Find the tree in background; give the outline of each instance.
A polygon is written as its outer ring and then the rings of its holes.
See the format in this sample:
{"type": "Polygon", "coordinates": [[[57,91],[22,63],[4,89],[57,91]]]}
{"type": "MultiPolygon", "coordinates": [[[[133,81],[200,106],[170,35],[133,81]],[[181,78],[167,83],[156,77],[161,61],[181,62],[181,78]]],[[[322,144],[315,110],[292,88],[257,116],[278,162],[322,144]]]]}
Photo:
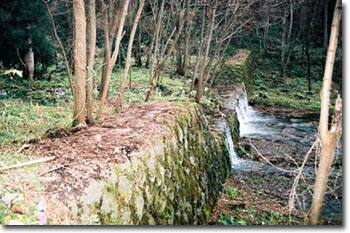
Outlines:
{"type": "Polygon", "coordinates": [[[86,121],[89,125],[93,123],[93,114],[94,106],[93,91],[94,75],[93,75],[96,46],[96,0],[88,0],[87,9],[88,9],[87,20],[87,62],[86,85],[86,121]]]}
{"type": "Polygon", "coordinates": [[[1,0],[0,5],[0,59],[5,67],[13,67],[21,65],[25,71],[25,76],[31,85],[33,84],[35,63],[40,63],[45,66],[51,64],[55,61],[56,53],[56,49],[51,38],[51,33],[50,22],[46,12],[45,6],[40,1],[22,0],[1,0]]]}
{"type": "Polygon", "coordinates": [[[152,39],[152,46],[154,43],[151,59],[152,63],[150,71],[149,86],[147,90],[145,98],[145,103],[149,100],[155,87],[159,85],[164,68],[165,64],[173,53],[182,32],[185,20],[184,15],[184,4],[180,1],[172,1],[167,4],[166,5],[164,0],[161,1],[159,6],[155,5],[153,7],[153,12],[155,12],[154,18],[156,18],[155,25],[155,31],[154,35],[152,39]],[[168,10],[168,14],[163,13],[164,10],[168,10]],[[168,16],[165,19],[164,16],[168,16]]]}
{"type": "Polygon", "coordinates": [[[251,22],[253,18],[251,11],[251,7],[255,5],[258,2],[254,0],[241,1],[243,0],[232,0],[225,2],[213,0],[215,1],[207,1],[207,5],[203,10],[203,18],[200,24],[201,25],[200,38],[203,38],[198,49],[196,65],[195,65],[193,73],[193,84],[197,79],[196,95],[195,100],[199,103],[204,93],[204,89],[210,84],[220,65],[223,64],[223,60],[227,53],[227,49],[230,44],[233,37],[235,35],[251,22]],[[209,19],[204,19],[206,14],[209,19]]]}
{"type": "Polygon", "coordinates": [[[125,20],[128,13],[128,9],[130,0],[123,0],[119,5],[113,0],[108,1],[104,0],[100,0],[101,6],[101,15],[103,23],[104,39],[104,47],[105,51],[104,62],[104,67],[101,81],[100,94],[100,101],[98,110],[97,114],[97,118],[100,118],[102,116],[107,98],[110,83],[112,74],[113,68],[116,63],[119,53],[120,45],[123,35],[125,20]]]}
{"type": "Polygon", "coordinates": [[[127,50],[127,55],[123,72],[120,82],[119,87],[119,92],[117,96],[116,103],[116,112],[118,112],[122,110],[123,100],[125,88],[125,86],[129,71],[131,64],[131,58],[133,45],[135,36],[139,21],[140,20],[144,5],[145,0],[140,0],[140,2],[135,16],[130,34],[129,39],[127,50]]]}

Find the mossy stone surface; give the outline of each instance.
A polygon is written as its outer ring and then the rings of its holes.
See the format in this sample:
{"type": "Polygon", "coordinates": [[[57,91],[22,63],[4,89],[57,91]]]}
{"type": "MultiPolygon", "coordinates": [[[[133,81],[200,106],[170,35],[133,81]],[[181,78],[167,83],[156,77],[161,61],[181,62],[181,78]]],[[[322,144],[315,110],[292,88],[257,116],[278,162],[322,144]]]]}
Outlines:
{"type": "Polygon", "coordinates": [[[227,177],[231,171],[229,156],[224,137],[221,133],[214,133],[209,130],[208,122],[199,106],[193,104],[186,106],[181,106],[187,110],[178,116],[175,122],[169,123],[170,133],[165,134],[159,142],[145,150],[133,153],[129,162],[115,166],[111,179],[101,182],[99,191],[95,190],[95,194],[100,193],[99,197],[94,199],[94,203],[82,201],[79,216],[84,216],[79,223],[84,224],[93,222],[86,216],[98,216],[97,222],[101,224],[163,224],[206,224],[210,217],[210,211],[213,207],[227,177]]]}

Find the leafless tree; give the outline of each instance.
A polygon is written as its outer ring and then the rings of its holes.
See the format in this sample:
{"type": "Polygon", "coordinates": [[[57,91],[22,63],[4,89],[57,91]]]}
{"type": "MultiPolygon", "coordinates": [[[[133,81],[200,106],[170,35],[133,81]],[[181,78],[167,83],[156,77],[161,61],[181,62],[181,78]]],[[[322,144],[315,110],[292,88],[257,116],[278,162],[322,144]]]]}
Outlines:
{"type": "Polygon", "coordinates": [[[104,64],[104,68],[102,76],[100,91],[100,101],[98,110],[97,114],[97,118],[101,117],[104,110],[105,104],[107,97],[113,69],[118,57],[121,40],[123,36],[125,20],[128,13],[128,9],[130,0],[123,0],[119,6],[114,0],[109,0],[107,5],[106,0],[100,0],[101,6],[101,12],[103,20],[104,40],[105,53],[104,64]]]}
{"type": "Polygon", "coordinates": [[[336,101],[334,115],[332,123],[329,129],[329,111],[331,87],[333,69],[337,47],[341,16],[341,0],[337,0],[334,12],[329,43],[326,61],[321,94],[321,107],[319,128],[319,132],[321,143],[321,150],[320,161],[318,166],[311,209],[310,218],[311,224],[318,224],[320,220],[320,212],[323,204],[324,196],[326,189],[331,167],[334,159],[336,146],[342,131],[342,101],[339,95],[336,101]]]}
{"type": "Polygon", "coordinates": [[[124,91],[129,71],[131,64],[131,60],[132,50],[136,32],[138,25],[143,9],[145,0],[140,0],[139,6],[135,16],[130,34],[127,51],[127,54],[126,61],[122,76],[120,81],[119,92],[117,97],[116,106],[116,110],[117,112],[121,111],[123,102],[124,91]]]}
{"type": "Polygon", "coordinates": [[[172,54],[174,50],[182,32],[184,24],[185,18],[184,16],[185,8],[181,1],[170,1],[167,6],[169,9],[173,9],[172,14],[168,14],[168,16],[165,24],[164,25],[163,13],[165,4],[165,0],[162,0],[159,8],[154,8],[154,12],[156,12],[157,18],[155,28],[154,50],[152,54],[152,65],[150,71],[149,86],[146,92],[145,101],[147,102],[152,94],[153,91],[157,84],[159,84],[162,73],[166,62],[172,54]],[[170,28],[171,34],[166,33],[168,25],[170,28]],[[162,26],[165,27],[161,30],[162,26]]]}
{"type": "Polygon", "coordinates": [[[85,91],[86,69],[86,21],[84,0],[73,0],[74,29],[75,38],[74,39],[74,63],[75,85],[75,90],[73,122],[73,126],[76,126],[84,122],[85,118],[85,91]]]}
{"type": "Polygon", "coordinates": [[[87,7],[88,11],[87,18],[87,60],[86,93],[86,121],[89,125],[93,123],[93,109],[94,105],[93,94],[93,81],[94,76],[92,72],[93,72],[94,63],[96,47],[96,0],[88,0],[88,4],[87,7]]]}

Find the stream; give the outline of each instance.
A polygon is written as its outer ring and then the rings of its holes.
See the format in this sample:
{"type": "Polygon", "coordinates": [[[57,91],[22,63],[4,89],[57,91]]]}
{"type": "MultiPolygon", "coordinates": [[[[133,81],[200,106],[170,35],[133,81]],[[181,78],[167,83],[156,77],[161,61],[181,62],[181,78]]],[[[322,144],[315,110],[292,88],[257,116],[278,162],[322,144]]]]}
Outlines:
{"type": "MultiPolygon", "coordinates": [[[[296,117],[291,115],[281,114],[275,114],[259,111],[248,104],[248,99],[245,89],[239,87],[224,96],[224,106],[226,110],[236,112],[239,123],[240,137],[238,145],[244,143],[250,147],[253,143],[261,154],[269,160],[271,164],[261,159],[256,154],[254,159],[246,158],[242,158],[238,155],[236,146],[233,142],[230,128],[226,120],[222,119],[218,122],[226,136],[226,141],[229,149],[231,164],[234,176],[247,186],[251,185],[246,177],[253,175],[264,181],[264,184],[257,185],[257,189],[263,189],[272,191],[277,190],[278,195],[285,200],[288,200],[288,194],[292,183],[286,183],[281,186],[276,179],[281,176],[288,177],[289,182],[292,182],[295,173],[287,172],[297,168],[295,164],[301,164],[305,155],[316,140],[317,133],[318,119],[314,117],[296,117]]],[[[342,196],[341,192],[342,180],[342,167],[341,163],[342,153],[342,144],[340,140],[337,147],[335,163],[331,172],[329,187],[333,181],[335,186],[339,187],[330,195],[326,195],[326,202],[324,210],[331,214],[337,213],[341,215],[341,204],[342,196]]],[[[310,178],[309,183],[309,188],[313,185],[315,174],[315,148],[310,155],[303,172],[306,177],[310,178]]],[[[305,199],[304,203],[296,207],[299,209],[310,208],[311,200],[310,192],[304,189],[300,191],[305,199]]]]}
{"type": "MultiPolygon", "coordinates": [[[[307,152],[308,150],[316,140],[317,133],[318,119],[312,118],[293,117],[284,115],[275,115],[258,111],[248,104],[247,92],[242,88],[237,88],[232,95],[228,96],[225,102],[225,108],[236,112],[239,123],[240,138],[258,139],[262,139],[276,143],[281,142],[287,143],[289,146],[303,154],[307,152]]],[[[232,168],[237,169],[251,169],[255,166],[266,169],[265,164],[257,163],[253,161],[249,161],[242,159],[237,155],[234,143],[233,143],[230,129],[226,121],[223,121],[219,124],[223,127],[225,134],[227,143],[229,147],[232,168]]],[[[336,154],[341,156],[342,152],[342,148],[341,143],[338,143],[336,154]]]]}

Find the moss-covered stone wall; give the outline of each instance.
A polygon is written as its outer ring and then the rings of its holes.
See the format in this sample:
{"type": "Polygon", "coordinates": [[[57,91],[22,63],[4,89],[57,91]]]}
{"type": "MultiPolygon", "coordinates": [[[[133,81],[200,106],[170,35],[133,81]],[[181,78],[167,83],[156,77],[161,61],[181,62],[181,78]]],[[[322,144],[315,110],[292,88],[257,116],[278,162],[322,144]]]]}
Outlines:
{"type": "Polygon", "coordinates": [[[240,131],[239,130],[239,123],[236,112],[230,112],[227,117],[227,121],[230,128],[231,132],[232,139],[234,144],[237,145],[237,144],[239,140],[240,131]]]}
{"type": "Polygon", "coordinates": [[[210,217],[212,208],[215,204],[218,195],[226,178],[229,174],[231,167],[227,148],[224,137],[221,133],[213,133],[209,130],[208,123],[198,105],[184,106],[188,110],[178,116],[176,122],[168,123],[172,133],[167,133],[158,142],[147,149],[131,155],[129,161],[120,165],[116,165],[109,180],[100,183],[94,182],[85,190],[77,211],[77,222],[83,224],[206,224],[210,217]]]}
{"type": "Polygon", "coordinates": [[[246,90],[249,98],[252,93],[252,60],[251,51],[244,49],[240,49],[236,54],[226,60],[221,69],[218,73],[215,79],[217,85],[229,83],[232,84],[236,83],[240,83],[244,84],[246,90]]]}

